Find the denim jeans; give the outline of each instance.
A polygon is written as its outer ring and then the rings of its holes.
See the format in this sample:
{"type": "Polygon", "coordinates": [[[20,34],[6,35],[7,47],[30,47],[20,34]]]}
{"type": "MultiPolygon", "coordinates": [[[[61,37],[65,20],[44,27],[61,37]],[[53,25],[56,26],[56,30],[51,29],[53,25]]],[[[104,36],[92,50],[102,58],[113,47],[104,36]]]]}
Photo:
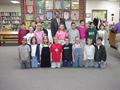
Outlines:
{"type": "Polygon", "coordinates": [[[38,62],[37,57],[33,56],[35,57],[32,57],[31,64],[32,68],[37,68],[38,66],[38,62]]]}
{"type": "Polygon", "coordinates": [[[63,63],[63,67],[72,67],[72,61],[64,60],[63,63]]]}
{"type": "Polygon", "coordinates": [[[105,68],[107,63],[103,61],[99,62],[95,62],[94,67],[96,68],[100,68],[104,69],[105,68]]]}
{"type": "Polygon", "coordinates": [[[94,60],[92,59],[88,59],[85,64],[86,69],[88,67],[93,67],[94,65],[94,60]]]}

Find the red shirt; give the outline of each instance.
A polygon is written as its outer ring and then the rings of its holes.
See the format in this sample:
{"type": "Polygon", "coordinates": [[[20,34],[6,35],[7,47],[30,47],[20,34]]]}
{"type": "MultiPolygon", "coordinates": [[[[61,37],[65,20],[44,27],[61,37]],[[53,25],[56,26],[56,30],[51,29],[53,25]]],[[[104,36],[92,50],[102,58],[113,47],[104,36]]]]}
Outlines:
{"type": "Polygon", "coordinates": [[[52,62],[60,62],[61,58],[62,50],[62,45],[60,44],[53,44],[50,46],[50,50],[52,62]]]}

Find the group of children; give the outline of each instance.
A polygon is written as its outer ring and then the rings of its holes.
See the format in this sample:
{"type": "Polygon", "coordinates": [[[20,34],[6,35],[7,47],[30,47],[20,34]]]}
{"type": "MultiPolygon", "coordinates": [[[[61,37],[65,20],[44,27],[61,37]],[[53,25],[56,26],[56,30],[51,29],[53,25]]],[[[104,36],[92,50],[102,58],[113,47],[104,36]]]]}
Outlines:
{"type": "Polygon", "coordinates": [[[31,25],[29,28],[29,33],[28,33],[22,37],[21,43],[18,48],[19,54],[19,58],[21,65],[22,68],[29,68],[48,67],[54,68],[67,67],[83,67],[87,68],[90,67],[101,68],[105,68],[106,64],[106,60],[107,56],[106,52],[105,41],[106,38],[104,38],[106,34],[106,30],[104,30],[104,25],[102,25],[101,24],[100,29],[98,32],[95,28],[94,23],[91,22],[89,28],[85,27],[85,24],[83,20],[82,21],[81,19],[80,24],[76,29],[76,25],[75,22],[72,22],[71,25],[71,30],[68,31],[66,30],[64,25],[62,24],[61,23],[54,37],[52,35],[50,27],[50,23],[48,26],[48,29],[44,29],[42,23],[37,23],[34,29],[31,25]]]}

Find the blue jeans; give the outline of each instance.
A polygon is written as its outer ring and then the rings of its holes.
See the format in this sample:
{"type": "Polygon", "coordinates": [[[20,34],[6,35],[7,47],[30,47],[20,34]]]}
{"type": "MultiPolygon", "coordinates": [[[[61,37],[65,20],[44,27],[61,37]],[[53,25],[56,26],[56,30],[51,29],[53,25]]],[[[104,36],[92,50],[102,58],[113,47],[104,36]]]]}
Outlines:
{"type": "Polygon", "coordinates": [[[64,60],[63,63],[63,67],[72,67],[72,61],[64,60]]]}
{"type": "Polygon", "coordinates": [[[95,62],[94,67],[96,68],[100,68],[104,69],[105,68],[107,63],[102,61],[100,62],[95,62]]]}
{"type": "Polygon", "coordinates": [[[88,59],[85,64],[86,69],[88,67],[93,67],[94,65],[94,60],[92,59],[88,59]]]}
{"type": "Polygon", "coordinates": [[[21,68],[24,69],[30,68],[30,61],[22,61],[21,64],[21,68]]]}
{"type": "Polygon", "coordinates": [[[37,68],[38,66],[38,62],[37,57],[33,56],[35,57],[32,57],[31,64],[32,68],[37,68]]]}

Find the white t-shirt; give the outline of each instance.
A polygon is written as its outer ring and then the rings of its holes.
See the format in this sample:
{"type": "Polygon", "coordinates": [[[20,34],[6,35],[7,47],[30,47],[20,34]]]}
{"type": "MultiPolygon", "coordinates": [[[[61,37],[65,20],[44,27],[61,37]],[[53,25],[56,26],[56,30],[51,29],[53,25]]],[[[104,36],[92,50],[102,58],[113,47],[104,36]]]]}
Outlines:
{"type": "Polygon", "coordinates": [[[98,36],[103,38],[102,43],[104,46],[105,42],[104,44],[105,34],[105,30],[99,30],[98,32],[98,36]]]}
{"type": "Polygon", "coordinates": [[[31,56],[35,56],[36,55],[36,51],[37,45],[35,44],[36,45],[31,45],[31,56]]]}
{"type": "Polygon", "coordinates": [[[48,38],[51,44],[52,42],[53,44],[52,32],[51,34],[51,29],[47,29],[48,34],[48,38]]]}
{"type": "Polygon", "coordinates": [[[95,48],[94,45],[89,45],[91,46],[85,45],[84,50],[84,60],[90,59],[94,59],[95,48]]]}

